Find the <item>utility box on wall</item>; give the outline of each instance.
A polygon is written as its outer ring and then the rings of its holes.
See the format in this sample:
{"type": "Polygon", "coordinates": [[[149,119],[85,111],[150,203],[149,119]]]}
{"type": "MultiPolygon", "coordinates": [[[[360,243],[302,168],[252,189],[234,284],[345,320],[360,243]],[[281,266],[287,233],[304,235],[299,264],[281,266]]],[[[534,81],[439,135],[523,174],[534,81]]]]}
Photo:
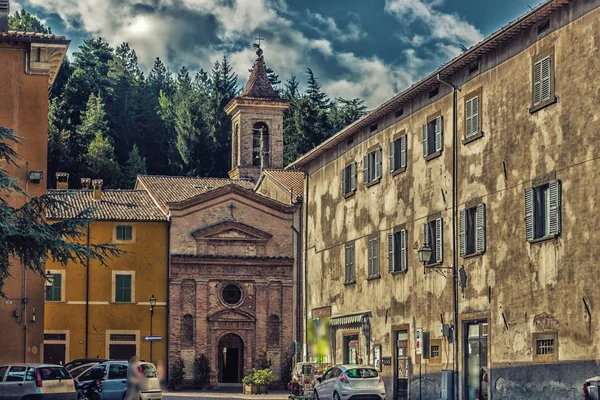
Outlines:
{"type": "Polygon", "coordinates": [[[441,377],[441,400],[451,400],[454,398],[453,393],[453,370],[442,370],[441,377]]]}

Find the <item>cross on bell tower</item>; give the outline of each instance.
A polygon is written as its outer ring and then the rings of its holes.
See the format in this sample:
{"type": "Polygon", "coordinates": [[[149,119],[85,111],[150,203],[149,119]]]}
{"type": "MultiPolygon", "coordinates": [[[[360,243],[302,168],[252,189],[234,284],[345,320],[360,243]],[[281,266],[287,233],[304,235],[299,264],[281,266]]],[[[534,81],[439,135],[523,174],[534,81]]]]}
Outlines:
{"type": "Polygon", "coordinates": [[[280,98],[278,91],[273,89],[267,74],[262,50],[259,43],[265,39],[259,35],[256,39],[259,44],[254,44],[257,56],[247,83],[241,94],[225,106],[225,111],[232,119],[232,160],[229,175],[231,179],[245,179],[256,182],[264,168],[283,168],[283,114],[289,105],[289,100],[280,98]]]}

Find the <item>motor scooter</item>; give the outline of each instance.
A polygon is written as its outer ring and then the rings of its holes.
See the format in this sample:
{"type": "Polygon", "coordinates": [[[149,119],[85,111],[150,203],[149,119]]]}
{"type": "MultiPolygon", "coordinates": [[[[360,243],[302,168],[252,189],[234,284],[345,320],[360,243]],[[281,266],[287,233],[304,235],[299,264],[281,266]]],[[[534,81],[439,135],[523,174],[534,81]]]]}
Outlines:
{"type": "Polygon", "coordinates": [[[76,389],[78,393],[78,400],[102,400],[102,396],[101,394],[103,389],[102,384],[102,378],[100,378],[95,380],[89,381],[76,385],[76,389]]]}

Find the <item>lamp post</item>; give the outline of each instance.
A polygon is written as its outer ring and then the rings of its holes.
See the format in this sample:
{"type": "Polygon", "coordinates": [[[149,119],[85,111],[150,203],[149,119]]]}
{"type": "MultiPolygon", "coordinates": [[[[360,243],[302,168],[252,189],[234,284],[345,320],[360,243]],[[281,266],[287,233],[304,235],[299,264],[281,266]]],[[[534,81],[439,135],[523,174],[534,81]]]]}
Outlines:
{"type": "MultiPolygon", "coordinates": [[[[149,298],[150,306],[150,336],[152,336],[152,328],[153,326],[152,321],[153,323],[154,307],[156,306],[157,302],[157,300],[153,293],[150,299],[149,298]]],[[[153,341],[151,341],[150,344],[150,362],[154,363],[153,356],[153,341]]]]}

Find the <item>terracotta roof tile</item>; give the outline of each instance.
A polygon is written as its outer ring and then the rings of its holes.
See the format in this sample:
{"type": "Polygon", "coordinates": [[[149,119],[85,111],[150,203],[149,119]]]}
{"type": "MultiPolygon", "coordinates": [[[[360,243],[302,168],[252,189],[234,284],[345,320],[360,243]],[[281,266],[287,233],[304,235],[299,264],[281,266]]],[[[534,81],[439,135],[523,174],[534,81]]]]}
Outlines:
{"type": "Polygon", "coordinates": [[[126,221],[167,221],[167,217],[153,200],[148,192],[140,190],[103,190],[100,201],[93,200],[93,190],[50,190],[49,195],[59,199],[71,206],[47,211],[47,218],[52,219],[60,219],[76,217],[80,213],[85,210],[91,208],[93,209],[92,217],[97,220],[126,221]]]}
{"type": "Polygon", "coordinates": [[[210,191],[217,188],[231,184],[236,184],[245,189],[253,189],[253,183],[248,181],[234,180],[223,178],[209,178],[176,176],[161,176],[139,175],[136,185],[136,189],[147,190],[150,194],[164,211],[168,210],[167,203],[180,202],[210,191]]]}
{"type": "Polygon", "coordinates": [[[63,36],[56,35],[52,34],[46,34],[33,32],[19,31],[9,31],[7,32],[0,32],[0,40],[4,40],[31,41],[57,41],[67,43],[71,43],[63,36]]]}
{"type": "Polygon", "coordinates": [[[291,194],[296,197],[302,197],[304,193],[304,173],[301,171],[288,170],[280,169],[265,169],[263,172],[277,182],[287,190],[291,194]]]}

